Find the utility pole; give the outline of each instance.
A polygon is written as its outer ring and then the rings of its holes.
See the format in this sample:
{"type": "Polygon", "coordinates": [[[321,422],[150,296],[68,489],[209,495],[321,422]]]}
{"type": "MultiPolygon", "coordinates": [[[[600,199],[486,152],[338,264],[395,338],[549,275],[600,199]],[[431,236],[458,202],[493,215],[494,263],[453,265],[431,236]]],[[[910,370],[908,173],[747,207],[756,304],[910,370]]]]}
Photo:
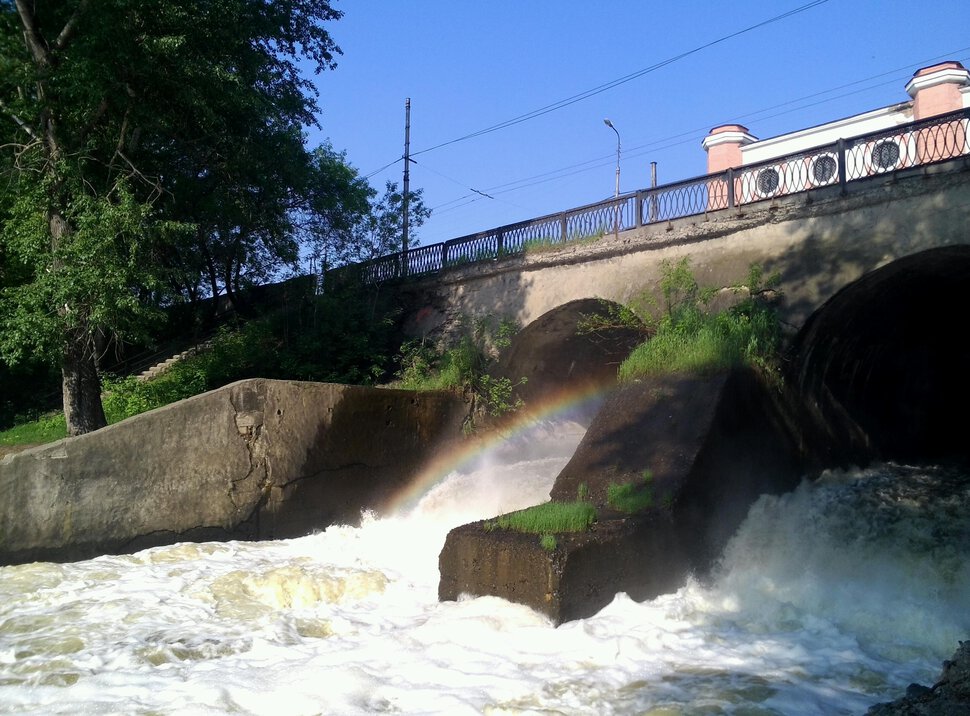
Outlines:
{"type": "Polygon", "coordinates": [[[409,149],[410,121],[410,98],[407,98],[405,104],[406,115],[405,132],[404,166],[403,183],[402,210],[402,275],[406,276],[408,273],[408,255],[409,229],[408,211],[409,209],[409,166],[410,162],[409,149]]]}

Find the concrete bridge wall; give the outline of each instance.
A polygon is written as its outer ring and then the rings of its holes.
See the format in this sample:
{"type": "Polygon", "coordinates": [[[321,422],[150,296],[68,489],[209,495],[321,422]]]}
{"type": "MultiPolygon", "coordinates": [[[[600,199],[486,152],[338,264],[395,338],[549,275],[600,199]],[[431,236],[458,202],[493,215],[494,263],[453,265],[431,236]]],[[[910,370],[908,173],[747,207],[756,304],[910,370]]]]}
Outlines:
{"type": "Polygon", "coordinates": [[[524,255],[448,269],[432,278],[402,286],[410,311],[406,329],[411,336],[440,336],[460,330],[460,320],[490,315],[513,318],[525,326],[551,310],[578,298],[601,298],[626,303],[646,290],[656,293],[662,262],[688,256],[700,284],[727,287],[744,279],[752,262],[782,276],[782,320],[796,330],[836,292],[870,272],[903,257],[932,248],[968,244],[970,232],[970,162],[965,158],[933,166],[915,168],[851,183],[851,192],[843,197],[836,186],[746,206],[739,210],[724,210],[570,244],[536,249],[524,255]]]}

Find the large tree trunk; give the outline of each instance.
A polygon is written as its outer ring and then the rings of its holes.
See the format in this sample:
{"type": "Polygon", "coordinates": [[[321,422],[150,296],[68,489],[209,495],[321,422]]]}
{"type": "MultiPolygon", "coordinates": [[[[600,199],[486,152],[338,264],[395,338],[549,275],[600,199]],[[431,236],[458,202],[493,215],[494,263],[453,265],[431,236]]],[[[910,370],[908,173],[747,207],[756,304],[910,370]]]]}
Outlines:
{"type": "Polygon", "coordinates": [[[76,436],[104,427],[107,423],[101,400],[101,388],[97,368],[94,342],[88,332],[78,329],[69,331],[62,361],[63,408],[69,435],[76,436]]]}

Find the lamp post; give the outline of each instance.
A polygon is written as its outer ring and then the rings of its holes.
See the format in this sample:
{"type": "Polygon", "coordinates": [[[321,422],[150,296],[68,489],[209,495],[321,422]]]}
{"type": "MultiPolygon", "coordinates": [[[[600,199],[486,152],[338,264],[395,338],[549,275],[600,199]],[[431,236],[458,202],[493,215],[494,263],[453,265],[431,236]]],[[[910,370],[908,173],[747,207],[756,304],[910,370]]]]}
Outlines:
{"type": "MultiPolygon", "coordinates": [[[[614,199],[617,200],[619,196],[620,180],[620,155],[621,151],[620,136],[618,131],[609,118],[604,118],[604,123],[616,133],[617,140],[616,157],[615,184],[615,190],[614,199]]],[[[620,218],[620,209],[618,201],[615,204],[615,222],[614,232],[617,237],[620,218]]]]}

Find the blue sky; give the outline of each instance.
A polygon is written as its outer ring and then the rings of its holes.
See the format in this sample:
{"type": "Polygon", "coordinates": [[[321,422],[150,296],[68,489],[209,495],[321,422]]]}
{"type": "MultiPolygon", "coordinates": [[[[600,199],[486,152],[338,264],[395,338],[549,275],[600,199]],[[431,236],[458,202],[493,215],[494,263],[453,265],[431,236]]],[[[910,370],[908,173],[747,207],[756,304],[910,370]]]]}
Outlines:
{"type": "Polygon", "coordinates": [[[562,0],[334,0],[345,16],[328,28],[343,52],[336,70],[315,77],[321,107],[320,128],[309,131],[311,145],[328,139],[374,187],[382,190],[385,180],[402,181],[406,98],[411,98],[411,187],[422,189],[433,216],[417,233],[423,245],[609,198],[615,186],[616,135],[602,121],[609,116],[621,137],[621,192],[650,186],[650,161],[657,161],[660,184],[704,174],[706,157],[700,142],[712,126],[739,121],[761,139],[909,99],[903,87],[916,69],[947,58],[970,65],[970,0],[823,0],[744,0],[735,4],[697,1],[605,0],[599,4],[562,0]],[[613,87],[509,127],[461,140],[470,135],[624,79],[613,87]],[[802,11],[748,31],[741,31],[806,6],[802,11]],[[642,72],[686,53],[690,54],[650,71],[642,72]]]}

